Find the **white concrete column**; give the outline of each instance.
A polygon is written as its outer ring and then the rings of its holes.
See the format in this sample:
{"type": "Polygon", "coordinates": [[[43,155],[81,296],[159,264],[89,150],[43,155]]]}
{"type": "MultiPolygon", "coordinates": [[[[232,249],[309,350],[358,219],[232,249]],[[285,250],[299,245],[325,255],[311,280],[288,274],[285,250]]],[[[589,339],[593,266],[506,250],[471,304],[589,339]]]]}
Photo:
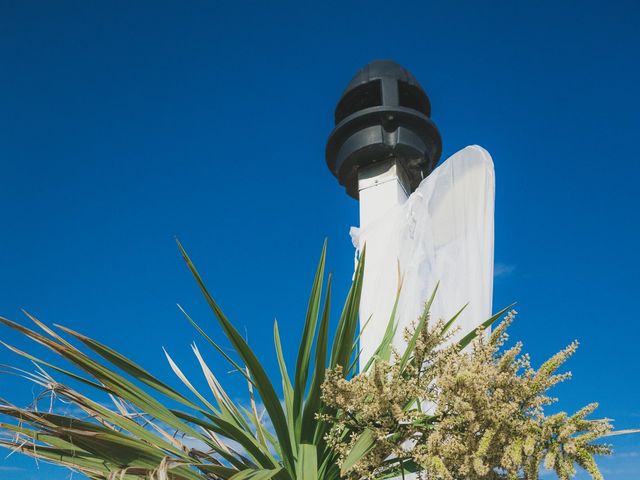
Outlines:
{"type": "Polygon", "coordinates": [[[364,367],[376,349],[390,317],[397,289],[398,252],[389,249],[389,243],[383,235],[368,236],[367,233],[370,226],[379,232],[375,225],[377,220],[388,222],[387,215],[392,209],[400,207],[407,201],[410,193],[406,175],[402,166],[393,160],[379,162],[359,170],[360,233],[368,237],[366,244],[367,255],[362,296],[360,306],[360,328],[370,319],[361,337],[360,369],[364,367]]]}
{"type": "Polygon", "coordinates": [[[360,169],[358,173],[359,200],[360,212],[360,227],[363,228],[370,224],[383,215],[390,209],[405,202],[409,195],[409,187],[403,167],[393,160],[379,162],[360,169]]]}

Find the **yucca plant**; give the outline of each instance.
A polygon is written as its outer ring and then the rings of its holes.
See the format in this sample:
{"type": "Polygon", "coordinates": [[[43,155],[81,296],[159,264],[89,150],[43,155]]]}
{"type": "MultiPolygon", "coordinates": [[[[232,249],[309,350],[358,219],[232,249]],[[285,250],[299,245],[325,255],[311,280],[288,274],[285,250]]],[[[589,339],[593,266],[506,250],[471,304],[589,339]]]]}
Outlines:
{"type": "MultiPolygon", "coordinates": [[[[0,319],[6,325],[52,351],[82,371],[78,373],[43,360],[12,345],[5,344],[10,350],[32,361],[38,369],[33,373],[13,368],[8,370],[27,378],[43,388],[42,396],[53,396],[80,409],[81,414],[64,414],[54,410],[42,411],[36,402],[31,408],[20,408],[0,399],[0,412],[7,420],[0,424],[0,445],[83,473],[91,479],[131,479],[138,478],[177,479],[332,480],[341,477],[336,454],[325,441],[330,425],[317,419],[333,413],[321,400],[321,387],[328,369],[341,368],[346,378],[355,373],[358,353],[358,313],[365,260],[363,251],[332,339],[329,326],[331,287],[331,275],[325,276],[326,241],[312,286],[295,368],[291,377],[285,364],[278,325],[274,322],[274,343],[281,376],[282,400],[256,355],[213,298],[186,252],[178,242],[180,250],[200,289],[226,337],[234,348],[237,358],[228,355],[206,330],[184,312],[187,319],[204,339],[245,379],[248,389],[248,402],[237,403],[227,394],[195,345],[193,350],[210,389],[209,393],[199,392],[167,353],[167,358],[173,370],[193,396],[187,396],[111,348],[70,329],[56,325],[53,329],[31,315],[26,314],[42,333],[5,318],[0,319]],[[95,397],[106,393],[113,403],[107,406],[95,397]],[[71,381],[57,381],[50,372],[62,375],[71,381]],[[72,388],[71,383],[79,383],[88,394],[72,388]],[[264,405],[264,413],[257,410],[257,396],[264,405]],[[83,351],[71,342],[82,344],[89,352],[83,351]]],[[[393,315],[375,358],[388,358],[395,327],[393,315]]]]}
{"type": "MultiPolygon", "coordinates": [[[[326,250],[323,250],[312,288],[294,376],[291,382],[284,362],[277,322],[274,326],[274,339],[283,381],[284,406],[260,362],[245,340],[224,314],[207,289],[191,260],[180,246],[183,255],[208,303],[243,364],[233,359],[185,312],[186,317],[202,336],[246,379],[251,399],[251,410],[244,409],[231,400],[195,346],[193,349],[211,390],[210,394],[198,392],[167,353],[169,364],[196,399],[189,398],[114,350],[96,341],[64,327],[53,330],[32,316],[26,314],[45,334],[40,333],[3,318],[3,323],[48,348],[81,369],[86,375],[82,376],[39,359],[12,346],[7,347],[38,365],[37,373],[18,372],[43,387],[45,391],[77,406],[86,414],[86,419],[33,409],[18,408],[3,400],[0,411],[18,422],[2,423],[2,430],[13,433],[1,441],[4,446],[81,471],[91,478],[135,478],[142,477],[184,479],[221,478],[331,478],[331,470],[335,468],[323,442],[322,426],[314,418],[320,407],[319,398],[328,349],[330,277],[327,284],[324,302],[321,306],[326,250]],[[54,380],[45,370],[46,366],[112,398],[114,406],[110,409],[89,396],[54,380]],[[61,336],[58,331],[65,332],[103,359],[102,363],[95,360],[61,336]],[[253,396],[255,390],[260,397],[274,431],[266,428],[253,396]],[[181,405],[180,409],[164,406],[161,396],[181,405]],[[310,361],[316,329],[315,362],[310,361]],[[310,374],[311,379],[306,398],[305,393],[310,374]]],[[[362,277],[362,268],[358,268],[348,296],[331,352],[330,365],[346,365],[351,356],[362,277]]]]}

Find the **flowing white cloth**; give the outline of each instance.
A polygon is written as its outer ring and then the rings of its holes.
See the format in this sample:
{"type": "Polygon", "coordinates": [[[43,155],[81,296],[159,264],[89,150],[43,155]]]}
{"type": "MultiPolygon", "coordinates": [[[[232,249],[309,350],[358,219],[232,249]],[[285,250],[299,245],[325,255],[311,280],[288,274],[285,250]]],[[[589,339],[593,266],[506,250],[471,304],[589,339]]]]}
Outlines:
{"type": "Polygon", "coordinates": [[[403,204],[392,209],[364,228],[352,228],[351,235],[355,247],[360,252],[366,243],[367,255],[360,311],[361,326],[371,318],[361,337],[360,366],[364,365],[373,354],[383,336],[391,314],[397,291],[399,271],[404,279],[397,312],[398,328],[393,345],[401,352],[403,348],[403,330],[419,317],[427,300],[439,281],[438,293],[431,308],[432,319],[449,319],[467,303],[467,307],[457,321],[461,336],[491,316],[493,281],[494,216],[495,179],[492,159],[486,150],[478,146],[469,146],[451,156],[430,174],[403,204]]]}

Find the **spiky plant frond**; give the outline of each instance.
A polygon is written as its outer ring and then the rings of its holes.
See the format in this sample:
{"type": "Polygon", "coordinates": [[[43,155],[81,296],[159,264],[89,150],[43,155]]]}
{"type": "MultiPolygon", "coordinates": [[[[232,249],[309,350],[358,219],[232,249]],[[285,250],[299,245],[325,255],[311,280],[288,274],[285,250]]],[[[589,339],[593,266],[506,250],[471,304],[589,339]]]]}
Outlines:
{"type": "MultiPolygon", "coordinates": [[[[191,260],[180,244],[179,248],[203,295],[235,353],[233,357],[227,354],[208,332],[182,310],[186,318],[209,345],[241,375],[247,386],[248,401],[242,404],[232,400],[195,344],[192,349],[209,388],[208,392],[199,391],[167,352],[166,357],[172,369],[190,394],[185,394],[161,380],[135,362],[102,343],[62,326],[50,327],[27,313],[36,330],[1,317],[2,323],[50,350],[75,367],[74,371],[46,361],[11,345],[5,344],[13,352],[32,361],[38,369],[33,373],[9,367],[10,372],[23,376],[43,388],[42,397],[54,397],[74,408],[66,413],[41,408],[38,401],[29,408],[21,408],[0,399],[0,416],[6,420],[0,424],[0,446],[81,472],[92,479],[133,479],[148,478],[162,480],[230,479],[237,480],[333,480],[341,477],[337,453],[327,445],[326,438],[331,425],[317,420],[336,413],[322,401],[321,390],[327,371],[340,369],[346,379],[356,373],[358,340],[358,315],[365,260],[364,251],[358,264],[333,337],[329,333],[331,275],[325,276],[326,242],[313,281],[295,367],[291,376],[285,364],[278,324],[274,323],[274,344],[279,367],[283,401],[256,355],[213,298],[191,260]],[[96,399],[100,396],[109,399],[110,404],[96,399]],[[258,400],[264,407],[263,413],[257,409],[258,400]],[[66,380],[58,381],[52,375],[57,375],[66,380]],[[80,384],[81,390],[73,388],[72,384],[80,384]]],[[[395,307],[384,336],[367,370],[378,360],[389,361],[395,328],[395,307]]],[[[477,333],[473,332],[462,341],[467,342],[477,333]]],[[[455,318],[445,325],[444,334],[455,318]]],[[[406,354],[412,355],[411,341],[406,354]]],[[[402,362],[416,363],[407,357],[402,362]]]]}
{"type": "Polygon", "coordinates": [[[75,406],[80,414],[63,414],[44,411],[36,404],[30,408],[19,408],[2,399],[0,411],[7,420],[0,424],[3,434],[0,445],[77,470],[94,479],[124,478],[219,479],[253,479],[338,478],[338,470],[324,441],[325,426],[314,419],[323,408],[320,399],[320,389],[327,366],[348,366],[353,356],[364,261],[358,267],[332,342],[329,337],[331,278],[325,279],[325,243],[312,287],[295,369],[292,379],[286,369],[277,322],[274,326],[274,341],[282,378],[283,403],[258,358],[212,297],[187,253],[179,246],[186,262],[225,335],[232,345],[239,360],[230,357],[207,332],[183,311],[187,319],[210,345],[243,376],[248,386],[249,409],[233,402],[195,345],[193,351],[211,391],[199,392],[166,351],[171,368],[190,392],[188,396],[165,383],[134,362],[109,347],[70,329],[59,326],[51,328],[27,313],[40,332],[4,318],[1,322],[49,349],[81,370],[80,374],[45,361],[12,345],[5,345],[14,352],[34,362],[39,369],[34,373],[11,369],[42,387],[43,393],[75,406]],[[95,400],[96,394],[109,395],[113,405],[95,400]],[[58,383],[48,371],[72,379],[58,383]],[[69,386],[72,382],[81,383],[83,393],[69,386]],[[258,412],[257,396],[266,412],[258,412]],[[85,352],[71,342],[82,344],[85,352]]]}

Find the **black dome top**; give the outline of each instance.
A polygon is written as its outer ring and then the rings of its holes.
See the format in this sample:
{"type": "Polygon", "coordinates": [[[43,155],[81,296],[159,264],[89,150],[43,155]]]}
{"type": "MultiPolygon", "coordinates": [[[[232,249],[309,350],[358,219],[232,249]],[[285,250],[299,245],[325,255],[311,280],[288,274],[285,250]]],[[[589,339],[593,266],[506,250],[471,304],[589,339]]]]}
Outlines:
{"type": "Polygon", "coordinates": [[[366,65],[356,73],[345,89],[335,109],[335,121],[336,125],[352,114],[370,107],[378,106],[395,107],[404,107],[409,108],[429,117],[431,112],[431,106],[427,95],[414,76],[407,70],[397,63],[390,60],[376,60],[366,65]]]}
{"type": "Polygon", "coordinates": [[[326,149],[327,166],[353,198],[358,198],[358,170],[374,163],[393,159],[401,165],[407,175],[411,192],[434,168],[441,154],[441,140],[437,129],[430,117],[431,109],[427,95],[413,75],[400,65],[390,60],[376,60],[361,68],[348,84],[335,109],[335,127],[328,139],[326,149]]]}
{"type": "Polygon", "coordinates": [[[345,89],[344,94],[362,84],[368,83],[373,80],[380,80],[387,78],[404,82],[422,89],[419,83],[411,73],[400,65],[391,60],[375,60],[365,66],[359,71],[355,75],[345,89]]]}

